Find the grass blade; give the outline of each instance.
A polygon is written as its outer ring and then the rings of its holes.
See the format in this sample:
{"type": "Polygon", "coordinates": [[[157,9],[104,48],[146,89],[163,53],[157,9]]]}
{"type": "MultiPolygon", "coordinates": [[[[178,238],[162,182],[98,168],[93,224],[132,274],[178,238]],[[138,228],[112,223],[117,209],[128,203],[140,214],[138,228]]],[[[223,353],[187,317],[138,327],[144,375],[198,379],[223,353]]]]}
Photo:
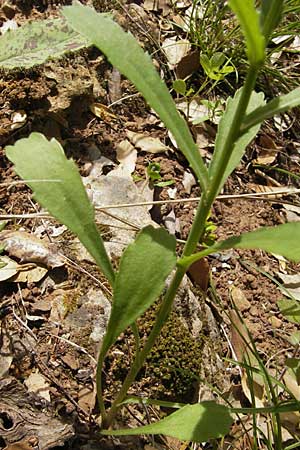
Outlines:
{"type": "Polygon", "coordinates": [[[192,136],[186,123],[178,112],[171,96],[165,84],[160,78],[155,68],[152,63],[150,56],[143,52],[137,41],[130,33],[126,33],[118,24],[105,15],[97,13],[89,7],[81,5],[78,1],[73,4],[74,5],[63,8],[63,13],[70,25],[78,32],[82,34],[103,52],[114,66],[130,80],[132,81],[145,98],[149,104],[157,113],[166,126],[172,133],[178,145],[194,171],[203,189],[207,186],[207,170],[197,147],[193,140],[192,136]]]}
{"type": "Polygon", "coordinates": [[[75,163],[67,159],[61,146],[57,140],[53,139],[49,142],[42,134],[34,132],[27,138],[21,139],[12,146],[6,146],[6,155],[14,164],[17,173],[33,191],[36,199],[52,215],[76,234],[82,243],[94,258],[111,284],[114,282],[114,273],[102,239],[97,229],[94,219],[94,210],[89,200],[75,163]]]}

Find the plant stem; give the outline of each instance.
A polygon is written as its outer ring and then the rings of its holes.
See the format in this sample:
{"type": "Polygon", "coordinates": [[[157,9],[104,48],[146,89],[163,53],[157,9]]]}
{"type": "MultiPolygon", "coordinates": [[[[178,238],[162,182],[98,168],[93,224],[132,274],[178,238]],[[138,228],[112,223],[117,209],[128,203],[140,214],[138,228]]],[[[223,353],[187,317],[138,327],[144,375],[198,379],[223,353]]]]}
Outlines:
{"type": "MultiPolygon", "coordinates": [[[[194,252],[199,241],[203,235],[205,228],[205,224],[212,205],[220,189],[220,181],[222,178],[233,150],[235,141],[239,136],[241,126],[256,79],[258,69],[250,67],[242,91],[239,103],[234,118],[232,125],[227,136],[224,151],[219,159],[214,171],[214,176],[210,179],[207,191],[202,194],[188,239],[183,252],[183,256],[189,256],[194,252]]],[[[115,417],[119,406],[125,398],[128,390],[144,363],[169,315],[178,288],[186,271],[185,267],[178,266],[176,272],[164,298],[150,334],[142,350],[136,354],[130,369],[122,386],[107,415],[103,415],[103,427],[108,429],[115,417]]]]}
{"type": "Polygon", "coordinates": [[[251,95],[255,85],[258,72],[258,68],[250,66],[242,89],[240,98],[233,118],[231,126],[227,134],[225,143],[221,155],[218,156],[215,166],[210,165],[209,175],[212,167],[213,167],[213,175],[210,175],[209,190],[207,194],[207,204],[211,207],[222,186],[220,184],[234,149],[234,145],[241,133],[241,127],[244,119],[251,95]]]}
{"type": "Polygon", "coordinates": [[[178,267],[165,296],[153,327],[144,347],[138,355],[136,355],[134,360],[123,384],[106,417],[103,421],[103,427],[106,428],[110,426],[115,417],[119,405],[124,399],[130,386],[136,377],[139,371],[143,365],[145,360],[152,348],[157,337],[170,313],[175,295],[185,273],[185,268],[178,267]]]}

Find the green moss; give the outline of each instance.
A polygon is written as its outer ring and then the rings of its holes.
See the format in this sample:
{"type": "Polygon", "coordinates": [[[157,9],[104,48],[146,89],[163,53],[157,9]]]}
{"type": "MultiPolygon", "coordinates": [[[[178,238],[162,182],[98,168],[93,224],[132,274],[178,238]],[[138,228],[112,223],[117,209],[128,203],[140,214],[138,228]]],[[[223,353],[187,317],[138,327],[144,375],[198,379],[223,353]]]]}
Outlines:
{"type": "MultiPolygon", "coordinates": [[[[199,376],[201,364],[202,342],[194,339],[189,331],[180,319],[175,313],[171,313],[171,316],[163,328],[162,331],[146,361],[144,368],[139,373],[135,387],[153,398],[188,402],[193,401],[196,392],[197,378],[199,376]]],[[[112,351],[111,355],[108,359],[109,368],[108,369],[110,380],[111,382],[111,377],[116,381],[124,380],[130,365],[129,355],[133,356],[134,350],[134,338],[128,329],[118,341],[117,346],[122,353],[115,352],[116,346],[112,351]]],[[[158,308],[158,304],[148,310],[141,319],[137,320],[141,339],[143,342],[149,334],[158,308]]]]}

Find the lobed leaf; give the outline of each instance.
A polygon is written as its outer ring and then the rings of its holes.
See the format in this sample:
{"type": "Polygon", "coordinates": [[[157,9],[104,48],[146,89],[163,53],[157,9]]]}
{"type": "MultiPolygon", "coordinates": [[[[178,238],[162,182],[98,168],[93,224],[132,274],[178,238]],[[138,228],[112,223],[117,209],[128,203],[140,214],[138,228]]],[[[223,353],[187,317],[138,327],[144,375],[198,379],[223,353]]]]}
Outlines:
{"type": "Polygon", "coordinates": [[[61,146],[57,140],[53,139],[49,141],[42,134],[34,132],[27,138],[20,139],[12,146],[6,146],[6,156],[14,163],[16,172],[31,188],[37,201],[55,217],[77,235],[79,239],[96,261],[111,284],[114,280],[114,273],[103,242],[95,224],[93,208],[89,200],[75,163],[67,159],[61,146]]]}
{"type": "Polygon", "coordinates": [[[265,39],[260,29],[259,22],[259,16],[255,8],[254,0],[229,0],[228,4],[238,18],[241,27],[245,37],[246,41],[247,50],[247,54],[249,61],[252,66],[261,66],[264,60],[265,56],[265,39]]]}
{"type": "Polygon", "coordinates": [[[121,333],[130,325],[150,306],[151,306],[161,293],[165,285],[165,280],[176,264],[176,239],[163,229],[147,226],[138,234],[134,242],[127,247],[122,256],[118,272],[115,279],[113,300],[111,313],[101,353],[105,354],[109,348],[121,333]]]}
{"type": "Polygon", "coordinates": [[[132,429],[110,430],[102,430],[101,433],[105,435],[111,435],[115,436],[126,435],[155,434],[161,434],[173,437],[183,441],[205,442],[211,439],[218,438],[227,434],[233,421],[228,410],[225,406],[217,404],[213,402],[204,402],[191,405],[186,405],[167,417],[155,423],[132,429]]]}
{"type": "Polygon", "coordinates": [[[13,31],[8,31],[0,37],[0,66],[7,69],[22,68],[30,68],[36,65],[41,64],[49,58],[58,57],[66,53],[77,50],[91,45],[88,39],[84,37],[68,26],[64,19],[50,19],[46,20],[30,22],[13,31]]]}
{"type": "Polygon", "coordinates": [[[166,126],[171,132],[180,148],[194,171],[202,187],[205,188],[207,181],[207,170],[197,147],[185,121],[178,112],[174,102],[165,84],[160,78],[148,54],[145,54],[134,37],[130,33],[126,33],[118,24],[105,15],[99,14],[94,10],[89,7],[81,5],[78,1],[71,6],[63,7],[63,13],[69,23],[75,30],[83,35],[88,39],[103,52],[114,66],[130,80],[132,81],[145,98],[149,104],[157,113],[166,126]]]}

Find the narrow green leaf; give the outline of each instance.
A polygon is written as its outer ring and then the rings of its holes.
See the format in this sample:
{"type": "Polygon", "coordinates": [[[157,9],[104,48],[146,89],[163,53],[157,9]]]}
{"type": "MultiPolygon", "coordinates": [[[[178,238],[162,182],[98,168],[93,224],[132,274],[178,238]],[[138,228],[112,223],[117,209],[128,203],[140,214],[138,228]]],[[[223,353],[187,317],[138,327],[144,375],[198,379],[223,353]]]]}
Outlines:
{"type": "Polygon", "coordinates": [[[102,430],[101,434],[118,436],[123,435],[157,434],[161,434],[173,437],[183,441],[205,442],[211,439],[222,437],[229,432],[231,425],[233,421],[228,410],[225,406],[217,404],[213,402],[203,402],[197,404],[187,405],[158,422],[132,429],[110,430],[102,430]]]}
{"type": "Polygon", "coordinates": [[[239,236],[234,236],[226,240],[219,242],[212,246],[200,252],[188,257],[181,258],[177,263],[178,265],[187,267],[194,262],[212,253],[232,248],[249,249],[253,249],[258,248],[273,253],[281,255],[293,261],[298,262],[300,261],[300,223],[297,222],[280,225],[275,227],[264,227],[254,231],[242,234],[239,236]]]}
{"type": "Polygon", "coordinates": [[[62,55],[91,45],[88,39],[79,34],[70,27],[69,27],[64,19],[50,19],[42,21],[34,21],[26,24],[14,31],[8,31],[0,37],[0,66],[7,69],[22,68],[29,68],[44,62],[49,58],[58,57],[62,55]]]}
{"type": "MultiPolygon", "coordinates": [[[[241,89],[238,90],[233,98],[230,97],[227,101],[226,109],[221,119],[218,129],[215,143],[215,147],[212,161],[209,170],[210,177],[213,178],[215,174],[215,170],[218,166],[218,160],[222,155],[226,141],[228,131],[232,126],[235,115],[239,102],[241,94],[241,89]]],[[[236,142],[231,156],[229,160],[225,171],[224,171],[222,179],[219,180],[219,192],[223,185],[231,173],[238,165],[244,153],[247,146],[254,138],[259,130],[260,126],[260,123],[248,129],[236,142]]],[[[248,115],[252,111],[260,106],[265,104],[263,93],[259,93],[253,92],[250,98],[247,110],[248,115]]]]}
{"type": "Polygon", "coordinates": [[[96,261],[112,285],[114,280],[114,273],[103,243],[96,226],[94,219],[94,210],[89,200],[75,163],[67,159],[61,146],[57,140],[53,139],[49,142],[42,134],[34,132],[27,138],[21,139],[12,146],[6,146],[6,156],[14,163],[16,172],[33,190],[36,200],[56,218],[74,232],[96,261]]]}
{"type": "Polygon", "coordinates": [[[283,0],[262,0],[261,5],[260,22],[260,26],[265,39],[267,43],[272,32],[279,23],[281,18],[283,7],[283,0]]]}
{"type": "Polygon", "coordinates": [[[228,4],[238,18],[239,22],[244,34],[246,41],[247,50],[247,54],[249,61],[252,66],[261,66],[264,60],[265,56],[265,39],[260,29],[259,22],[259,16],[255,8],[254,0],[229,0],[228,4]]]}
{"type": "Polygon", "coordinates": [[[248,131],[252,127],[259,124],[275,115],[282,113],[296,106],[300,105],[300,86],[287,94],[277,97],[268,102],[266,105],[258,107],[247,114],[242,125],[241,130],[244,133],[248,131]]]}
{"type": "Polygon", "coordinates": [[[294,323],[300,324],[300,302],[295,299],[296,300],[290,299],[282,299],[277,302],[278,305],[280,309],[281,314],[285,317],[290,321],[294,323]]]}
{"type": "Polygon", "coordinates": [[[147,226],[138,234],[134,242],[127,247],[122,256],[118,272],[115,279],[113,300],[111,313],[107,329],[102,348],[102,352],[104,355],[120,334],[123,331],[130,325],[150,306],[154,303],[164,288],[166,279],[176,264],[176,239],[163,229],[147,226]]]}
{"type": "Polygon", "coordinates": [[[72,6],[64,7],[63,12],[69,23],[76,31],[82,34],[101,50],[108,58],[113,65],[130,80],[132,81],[145,98],[149,104],[157,113],[170,131],[174,137],[179,147],[185,156],[200,182],[202,188],[206,188],[207,178],[207,171],[202,158],[185,121],[178,112],[171,96],[165,84],[160,78],[148,54],[145,54],[134,37],[130,33],[126,33],[118,24],[106,16],[97,13],[89,7],[81,5],[79,2],[75,2],[72,6]]]}

